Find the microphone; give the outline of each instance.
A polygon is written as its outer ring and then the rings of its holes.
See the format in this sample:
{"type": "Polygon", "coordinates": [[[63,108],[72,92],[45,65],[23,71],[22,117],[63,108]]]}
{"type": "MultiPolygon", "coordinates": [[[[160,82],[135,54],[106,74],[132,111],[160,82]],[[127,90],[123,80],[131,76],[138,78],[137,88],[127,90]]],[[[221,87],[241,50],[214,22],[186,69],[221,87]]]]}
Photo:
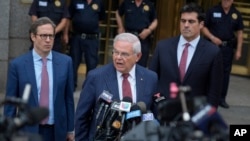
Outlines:
{"type": "Polygon", "coordinates": [[[106,104],[110,104],[112,100],[113,95],[111,94],[107,91],[103,91],[103,93],[99,96],[98,100],[100,104],[96,117],[96,120],[98,120],[101,113],[105,105],[106,104]]]}
{"type": "Polygon", "coordinates": [[[119,129],[120,127],[120,122],[117,120],[114,119],[118,116],[118,114],[120,103],[116,101],[113,101],[111,105],[108,113],[110,114],[106,117],[106,129],[107,127],[106,133],[106,137],[108,138],[112,135],[111,131],[112,127],[116,129],[119,129]]]}
{"type": "Polygon", "coordinates": [[[179,90],[176,83],[175,82],[171,82],[170,85],[170,98],[177,98],[177,97],[179,90]]]}
{"type": "Polygon", "coordinates": [[[183,113],[182,117],[184,121],[189,121],[190,119],[190,114],[188,112],[187,104],[186,102],[185,93],[191,91],[191,87],[187,86],[180,86],[179,88],[179,92],[181,104],[183,113]]]}
{"type": "Polygon", "coordinates": [[[113,95],[109,93],[110,92],[104,90],[100,96],[99,95],[98,101],[100,104],[98,111],[96,115],[96,136],[98,136],[100,132],[101,127],[102,129],[102,123],[103,125],[104,119],[105,117],[109,106],[112,101],[112,99],[113,95]],[[101,114],[101,112],[102,114],[103,112],[102,117],[99,121],[99,118],[101,114]]]}
{"type": "Polygon", "coordinates": [[[27,124],[28,125],[32,125],[37,124],[48,116],[49,112],[50,111],[46,108],[40,107],[36,107],[38,108],[31,108],[24,113],[20,113],[20,116],[19,117],[15,117],[13,120],[15,128],[18,129],[22,127],[27,124]]]}
{"type": "Polygon", "coordinates": [[[111,123],[115,118],[117,116],[120,109],[119,110],[120,104],[120,102],[114,101],[114,103],[113,101],[111,105],[108,114],[109,112],[109,116],[107,116],[107,122],[111,123]]]}
{"type": "Polygon", "coordinates": [[[222,118],[217,111],[216,108],[210,105],[206,105],[206,106],[194,115],[191,119],[191,120],[195,125],[197,127],[201,130],[207,135],[210,135],[217,132],[218,133],[226,133],[224,132],[228,130],[228,127],[224,120],[222,118]]]}
{"type": "Polygon", "coordinates": [[[141,122],[141,117],[142,113],[140,107],[137,105],[133,105],[131,108],[130,112],[126,113],[126,120],[128,124],[128,129],[132,129],[133,128],[141,122]]]}
{"type": "Polygon", "coordinates": [[[143,123],[145,121],[151,121],[155,120],[153,113],[147,113],[142,115],[142,119],[143,123]]]}
{"type": "Polygon", "coordinates": [[[125,116],[126,118],[125,112],[129,112],[131,107],[132,99],[129,97],[124,97],[120,104],[119,111],[120,109],[120,113],[119,113],[121,116],[121,124],[119,133],[118,137],[122,137],[121,136],[123,132],[124,128],[125,116]]]}
{"type": "Polygon", "coordinates": [[[5,133],[7,138],[11,137],[15,132],[26,125],[34,125],[39,123],[48,116],[49,112],[50,111],[46,108],[39,107],[35,108],[30,108],[26,107],[29,108],[24,111],[19,113],[18,117],[10,118],[6,118],[5,121],[5,127],[4,133],[5,133]]]}
{"type": "Polygon", "coordinates": [[[153,98],[154,103],[158,104],[157,105],[162,102],[166,100],[166,97],[162,95],[159,93],[158,93],[154,95],[153,98]]]}
{"type": "Polygon", "coordinates": [[[152,121],[157,125],[159,125],[159,122],[154,118],[154,114],[152,112],[148,111],[147,112],[146,104],[143,102],[138,102],[137,104],[140,108],[142,112],[141,121],[143,122],[152,121]]]}
{"type": "Polygon", "coordinates": [[[24,103],[27,103],[30,95],[31,88],[31,84],[26,84],[24,90],[23,94],[22,99],[24,103]]]}
{"type": "Polygon", "coordinates": [[[137,104],[141,110],[142,114],[148,113],[147,112],[147,108],[145,103],[141,101],[137,103],[137,104]]]}
{"type": "Polygon", "coordinates": [[[31,89],[31,85],[30,84],[26,84],[24,88],[23,96],[22,99],[14,97],[6,97],[4,101],[2,101],[1,105],[7,104],[16,106],[21,108],[21,109],[25,108],[26,103],[27,104],[30,94],[31,89]]]}

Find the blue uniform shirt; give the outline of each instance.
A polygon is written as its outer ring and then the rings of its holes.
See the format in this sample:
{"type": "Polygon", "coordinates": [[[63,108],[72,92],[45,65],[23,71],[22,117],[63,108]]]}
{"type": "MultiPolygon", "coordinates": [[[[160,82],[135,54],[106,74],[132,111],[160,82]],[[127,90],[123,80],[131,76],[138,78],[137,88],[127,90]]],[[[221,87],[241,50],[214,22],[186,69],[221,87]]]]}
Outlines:
{"type": "Polygon", "coordinates": [[[67,6],[65,0],[34,0],[30,8],[29,13],[30,16],[34,15],[38,17],[38,18],[42,17],[46,17],[50,18],[57,26],[60,23],[61,19],[65,18],[69,18],[69,14],[67,6]]]}
{"type": "Polygon", "coordinates": [[[151,2],[147,0],[143,0],[141,5],[138,7],[136,6],[135,1],[136,0],[124,0],[120,6],[118,10],[119,15],[122,16],[124,15],[125,20],[124,24],[125,28],[125,30],[129,31],[133,31],[140,32],[145,28],[149,28],[148,27],[156,17],[156,11],[152,3],[153,2],[151,2]]]}
{"type": "Polygon", "coordinates": [[[239,11],[233,6],[232,5],[227,15],[226,13],[225,13],[221,5],[221,4],[218,5],[208,10],[206,14],[205,26],[208,28],[211,33],[219,38],[224,41],[230,40],[233,38],[235,38],[234,32],[238,30],[242,30],[244,27],[242,17],[239,11]]]}
{"type": "Polygon", "coordinates": [[[84,33],[91,34],[98,33],[99,31],[99,21],[104,20],[105,14],[105,10],[101,0],[92,0],[92,1],[89,5],[86,0],[72,0],[69,8],[70,14],[72,21],[72,23],[73,31],[77,33],[84,33]]]}

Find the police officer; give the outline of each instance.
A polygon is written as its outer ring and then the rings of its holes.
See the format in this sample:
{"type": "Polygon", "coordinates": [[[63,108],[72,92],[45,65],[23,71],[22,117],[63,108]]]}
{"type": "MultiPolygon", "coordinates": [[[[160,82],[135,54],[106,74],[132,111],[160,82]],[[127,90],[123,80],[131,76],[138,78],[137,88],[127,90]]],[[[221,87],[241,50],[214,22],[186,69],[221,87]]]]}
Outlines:
{"type": "Polygon", "coordinates": [[[129,32],[139,37],[141,43],[142,55],[141,59],[138,62],[138,64],[144,66],[146,68],[149,55],[151,43],[150,40],[150,36],[157,26],[158,22],[156,16],[156,11],[152,3],[148,0],[124,0],[121,4],[116,12],[116,18],[118,26],[118,33],[129,32]],[[124,24],[123,26],[122,17],[123,15],[125,19],[124,24]]]}
{"type": "Polygon", "coordinates": [[[222,52],[223,58],[223,64],[224,74],[223,79],[224,79],[223,83],[223,87],[221,95],[221,100],[219,105],[224,108],[229,108],[229,106],[226,101],[226,97],[229,83],[230,75],[232,64],[234,53],[235,51],[235,60],[239,60],[241,56],[243,39],[243,27],[244,29],[242,17],[240,13],[232,4],[233,4],[233,0],[221,0],[220,4],[215,6],[207,11],[206,16],[205,27],[203,28],[203,32],[206,37],[212,42],[218,46],[219,46],[222,52]],[[237,36],[235,36],[235,31],[236,33],[237,36]]]}
{"type": "MultiPolygon", "coordinates": [[[[70,56],[72,57],[74,74],[75,88],[77,85],[77,72],[82,59],[82,55],[84,52],[85,61],[87,69],[87,70],[86,74],[97,66],[98,62],[98,52],[100,44],[99,39],[99,24],[103,19],[104,21],[105,13],[104,7],[102,1],[103,0],[72,0],[70,4],[69,10],[71,19],[72,36],[69,43],[70,45],[70,56]]],[[[69,26],[66,31],[69,32],[69,26]]]]}
{"type": "Polygon", "coordinates": [[[66,25],[67,21],[69,17],[69,14],[66,2],[66,0],[33,0],[33,2],[30,8],[29,13],[29,14],[31,17],[32,22],[34,22],[36,20],[41,17],[47,17],[51,19],[56,25],[56,29],[55,31],[56,33],[54,41],[53,50],[60,52],[62,52],[63,46],[62,48],[62,43],[61,39],[63,34],[62,33],[66,25]]]}

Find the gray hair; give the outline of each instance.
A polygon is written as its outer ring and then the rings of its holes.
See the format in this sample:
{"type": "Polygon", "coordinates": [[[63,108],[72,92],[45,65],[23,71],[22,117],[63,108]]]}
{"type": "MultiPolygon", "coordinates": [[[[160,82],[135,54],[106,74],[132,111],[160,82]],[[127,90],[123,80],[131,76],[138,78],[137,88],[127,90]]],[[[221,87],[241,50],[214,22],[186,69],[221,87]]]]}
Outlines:
{"type": "Polygon", "coordinates": [[[116,35],[116,37],[114,39],[113,47],[114,45],[117,41],[123,41],[131,43],[133,48],[134,53],[139,54],[137,53],[141,53],[141,45],[140,41],[138,37],[130,33],[123,33],[116,35]]]}

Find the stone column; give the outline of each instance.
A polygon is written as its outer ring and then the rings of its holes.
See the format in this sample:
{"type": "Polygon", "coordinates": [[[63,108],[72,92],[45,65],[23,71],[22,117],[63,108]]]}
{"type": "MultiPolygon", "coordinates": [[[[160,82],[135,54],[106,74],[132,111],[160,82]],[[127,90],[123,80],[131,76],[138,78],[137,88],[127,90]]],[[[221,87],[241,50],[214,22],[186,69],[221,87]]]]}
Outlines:
{"type": "Polygon", "coordinates": [[[0,35],[0,93],[4,93],[5,91],[6,82],[7,74],[8,61],[9,53],[9,29],[10,23],[9,25],[10,17],[10,0],[1,0],[0,3],[0,10],[1,8],[0,17],[0,28],[1,26],[0,35]]]}

